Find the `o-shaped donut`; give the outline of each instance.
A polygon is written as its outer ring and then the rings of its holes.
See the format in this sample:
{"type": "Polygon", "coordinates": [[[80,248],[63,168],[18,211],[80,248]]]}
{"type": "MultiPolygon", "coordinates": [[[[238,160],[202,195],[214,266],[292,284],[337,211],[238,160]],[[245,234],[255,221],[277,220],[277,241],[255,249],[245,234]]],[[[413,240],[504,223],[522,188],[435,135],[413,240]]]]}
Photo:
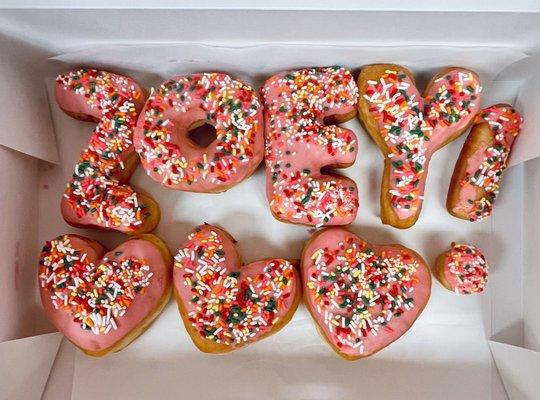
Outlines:
{"type": "Polygon", "coordinates": [[[283,221],[316,226],[349,224],[355,219],[358,208],[358,197],[356,185],[351,179],[335,174],[322,173],[320,168],[327,167],[344,168],[353,165],[357,154],[357,139],[352,131],[332,124],[347,121],[355,116],[358,92],[354,79],[349,71],[340,67],[306,68],[305,69],[282,73],[269,78],[261,89],[265,107],[267,197],[269,201],[271,211],[276,218],[283,221]]]}
{"type": "Polygon", "coordinates": [[[94,227],[104,229],[111,229],[130,234],[149,232],[153,230],[159,221],[160,213],[158,204],[148,196],[136,192],[129,186],[125,185],[139,162],[132,143],[133,130],[137,120],[138,114],[144,103],[144,93],[137,83],[130,78],[103,71],[92,69],[80,69],[58,76],[55,85],[55,98],[60,108],[66,113],[76,119],[98,123],[91,136],[88,146],[82,153],[61,202],[61,212],[66,222],[75,227],[94,227]]]}
{"type": "Polygon", "coordinates": [[[263,158],[264,140],[261,107],[255,91],[249,86],[222,73],[202,73],[186,76],[178,76],[166,81],[158,88],[152,92],[139,118],[134,136],[135,147],[149,176],[166,187],[190,192],[219,192],[227,190],[253,173],[263,158]],[[188,136],[190,130],[205,123],[213,125],[216,131],[216,139],[205,148],[191,141],[188,136]]]}

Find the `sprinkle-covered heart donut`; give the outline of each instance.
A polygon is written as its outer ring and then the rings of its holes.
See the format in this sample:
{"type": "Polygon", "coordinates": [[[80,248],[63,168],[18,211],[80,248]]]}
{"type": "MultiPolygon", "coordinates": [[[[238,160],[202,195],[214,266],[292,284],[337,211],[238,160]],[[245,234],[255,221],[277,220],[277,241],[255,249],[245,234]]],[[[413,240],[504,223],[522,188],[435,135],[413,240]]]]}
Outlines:
{"type": "Polygon", "coordinates": [[[80,69],[57,76],[55,88],[55,98],[60,108],[69,115],[79,120],[99,122],[91,136],[88,146],[82,153],[71,180],[68,184],[61,203],[61,211],[64,219],[71,225],[78,227],[90,226],[105,229],[112,229],[131,234],[149,232],[153,230],[159,221],[160,213],[158,204],[151,198],[134,190],[125,184],[137,166],[138,158],[133,145],[133,130],[145,99],[143,91],[135,81],[130,78],[103,71],[92,69],[80,69]]]}
{"type": "Polygon", "coordinates": [[[389,64],[365,66],[358,79],[359,95],[358,111],[360,120],[369,134],[384,154],[384,169],[381,193],[381,219],[383,223],[404,229],[414,225],[418,218],[422,207],[429,162],[435,152],[462,134],[472,122],[480,106],[480,84],[478,76],[472,71],[461,68],[447,68],[438,73],[427,86],[423,98],[416,87],[412,73],[402,66],[389,64]]]}
{"type": "Polygon", "coordinates": [[[355,219],[358,208],[358,197],[356,185],[351,179],[335,174],[321,173],[322,167],[345,168],[354,163],[358,150],[357,138],[352,131],[335,125],[353,118],[356,113],[358,91],[351,73],[342,67],[311,68],[282,73],[269,78],[261,89],[265,110],[264,114],[266,141],[265,157],[267,178],[266,191],[271,211],[276,218],[284,221],[315,226],[348,224],[355,219]]]}
{"type": "Polygon", "coordinates": [[[445,288],[458,294],[473,294],[483,292],[487,282],[488,271],[489,267],[481,250],[477,247],[472,245],[452,243],[450,249],[440,255],[435,262],[434,271],[434,275],[445,288]]]}
{"type": "Polygon", "coordinates": [[[163,185],[175,189],[194,192],[222,192],[239,183],[253,173],[263,159],[264,145],[264,137],[262,121],[262,111],[256,92],[249,86],[222,73],[202,73],[185,76],[178,76],[166,81],[158,88],[152,92],[140,116],[135,133],[135,147],[149,176],[163,185]],[[205,123],[215,126],[216,139],[205,148],[198,145],[189,139],[189,130],[205,123]]]}
{"type": "Polygon", "coordinates": [[[255,342],[276,332],[289,322],[299,303],[301,291],[299,277],[293,261],[281,259],[264,259],[243,266],[234,245],[235,241],[225,231],[210,225],[203,225],[196,228],[181,247],[175,258],[173,280],[178,307],[186,328],[194,343],[201,351],[211,353],[225,353],[255,342]]]}
{"type": "Polygon", "coordinates": [[[165,244],[154,235],[145,234],[134,237],[106,254],[102,245],[95,241],[78,235],[64,235],[47,242],[43,248],[40,259],[38,276],[41,298],[44,309],[50,320],[63,335],[88,355],[102,356],[108,353],[120,350],[139,336],[162,310],[170,298],[172,271],[172,258],[165,244]]]}
{"type": "Polygon", "coordinates": [[[343,358],[352,360],[370,356],[396,340],[410,328],[424,308],[430,296],[431,284],[430,272],[424,260],[415,252],[400,245],[371,245],[344,228],[328,228],[314,234],[304,246],[301,265],[306,305],[317,325],[320,332],[333,349],[343,358]]]}
{"type": "Polygon", "coordinates": [[[499,192],[501,177],[507,166],[508,160],[515,137],[519,134],[523,120],[520,114],[511,106],[507,104],[496,104],[481,111],[474,121],[474,126],[465,142],[455,167],[449,189],[447,200],[447,209],[453,215],[459,218],[471,221],[478,221],[489,217],[492,212],[494,202],[499,192]]]}

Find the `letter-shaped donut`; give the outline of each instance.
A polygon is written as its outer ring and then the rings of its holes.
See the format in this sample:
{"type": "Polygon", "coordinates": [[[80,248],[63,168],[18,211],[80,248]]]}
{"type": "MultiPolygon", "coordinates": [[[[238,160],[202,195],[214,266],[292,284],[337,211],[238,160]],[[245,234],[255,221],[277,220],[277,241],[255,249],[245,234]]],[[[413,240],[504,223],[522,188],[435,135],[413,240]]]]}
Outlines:
{"type": "Polygon", "coordinates": [[[465,142],[455,167],[449,189],[447,200],[447,209],[455,217],[471,221],[478,221],[490,216],[492,212],[494,202],[499,192],[500,181],[503,172],[506,168],[508,160],[515,137],[519,134],[523,117],[508,104],[497,104],[482,110],[475,120],[474,125],[465,142]]]}
{"type": "Polygon", "coordinates": [[[358,79],[359,94],[359,120],[385,156],[383,179],[381,193],[381,219],[383,223],[402,229],[411,227],[417,220],[421,210],[430,157],[439,149],[458,137],[467,129],[480,107],[480,93],[481,89],[478,76],[472,71],[461,68],[447,68],[439,72],[428,85],[422,98],[417,88],[412,73],[400,65],[383,64],[367,66],[363,69],[358,79]]]}
{"type": "Polygon", "coordinates": [[[159,207],[153,199],[141,193],[136,192],[129,186],[125,185],[139,162],[132,143],[133,130],[140,110],[144,103],[144,93],[137,83],[130,78],[94,69],[81,69],[58,76],[56,80],[55,95],[59,107],[66,113],[76,119],[98,123],[91,136],[88,146],[82,153],[71,180],[68,184],[61,203],[61,210],[63,217],[70,225],[79,227],[88,226],[106,229],[111,229],[130,234],[149,232],[153,230],[159,221],[159,207]]]}
{"type": "Polygon", "coordinates": [[[195,192],[222,192],[237,184],[252,174],[260,163],[264,155],[264,138],[262,122],[262,111],[256,92],[249,86],[222,73],[203,73],[185,76],[178,76],[166,81],[158,88],[152,92],[139,118],[134,137],[135,147],[149,176],[156,181],[167,187],[179,190],[195,192]],[[205,148],[199,146],[188,138],[189,130],[206,123],[213,125],[216,131],[216,139],[205,148]]]}
{"type": "Polygon", "coordinates": [[[261,90],[265,111],[267,195],[273,215],[283,221],[316,226],[349,224],[355,219],[358,208],[358,197],[356,185],[351,179],[335,174],[321,174],[321,167],[345,168],[353,164],[357,154],[357,142],[355,134],[350,130],[333,125],[324,125],[328,122],[335,123],[344,122],[354,117],[358,94],[356,85],[350,72],[340,67],[324,67],[285,72],[269,78],[261,90]]]}

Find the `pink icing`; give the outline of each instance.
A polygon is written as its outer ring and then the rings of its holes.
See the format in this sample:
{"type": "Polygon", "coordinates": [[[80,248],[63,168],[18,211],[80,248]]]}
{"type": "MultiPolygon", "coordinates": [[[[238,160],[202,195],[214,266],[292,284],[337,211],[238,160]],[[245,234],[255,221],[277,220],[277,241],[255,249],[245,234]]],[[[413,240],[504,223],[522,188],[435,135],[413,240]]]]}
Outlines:
{"type": "Polygon", "coordinates": [[[56,79],[55,94],[58,105],[66,112],[78,119],[98,122],[87,147],[82,153],[62,199],[61,206],[62,215],[67,222],[74,225],[88,225],[131,233],[147,229],[143,222],[150,216],[148,208],[138,197],[131,187],[123,184],[127,177],[124,164],[135,152],[132,142],[133,131],[138,113],[144,102],[144,92],[132,79],[107,72],[90,69],[81,69],[61,75],[56,79]]]}
{"type": "Polygon", "coordinates": [[[488,269],[488,265],[482,252],[478,247],[462,244],[452,244],[451,250],[447,252],[445,259],[444,270],[444,277],[453,290],[458,294],[466,294],[481,293],[484,289],[487,281],[488,269]]]}
{"type": "Polygon", "coordinates": [[[325,118],[350,113],[356,110],[358,90],[351,73],[344,68],[336,67],[314,68],[282,73],[269,78],[261,90],[261,95],[265,103],[266,162],[267,180],[266,191],[272,212],[279,218],[291,222],[317,226],[326,225],[346,225],[355,219],[358,207],[358,198],[356,184],[350,179],[337,175],[321,174],[321,167],[328,166],[350,165],[355,161],[358,150],[356,136],[352,131],[333,125],[325,125],[325,118]]]}
{"type": "MultiPolygon", "coordinates": [[[[459,183],[459,201],[453,209],[456,212],[466,213],[470,221],[478,221],[490,216],[492,212],[494,202],[499,192],[500,182],[503,172],[506,168],[508,160],[515,137],[519,134],[523,118],[511,106],[502,104],[489,107],[481,111],[475,122],[475,127],[487,122],[493,135],[493,142],[480,147],[467,160],[467,165],[465,176],[459,183]]],[[[470,134],[471,138],[477,133],[474,127],[470,134]]]]}
{"type": "Polygon", "coordinates": [[[371,355],[395,340],[407,331],[414,322],[429,299],[431,286],[430,273],[423,261],[407,249],[400,246],[383,246],[371,245],[345,229],[339,228],[329,228],[315,235],[305,248],[302,261],[302,276],[308,300],[307,304],[317,323],[328,340],[343,354],[354,357],[363,357],[371,355]]]}
{"type": "Polygon", "coordinates": [[[264,148],[262,112],[256,92],[249,86],[224,74],[216,73],[204,73],[185,76],[177,76],[165,82],[151,94],[138,121],[134,138],[135,146],[150,177],[163,185],[174,189],[197,192],[220,191],[238,183],[251,174],[262,160],[264,148]],[[217,138],[207,148],[202,148],[189,140],[188,135],[191,125],[202,121],[214,125],[217,138]]]}
{"type": "Polygon", "coordinates": [[[256,341],[289,313],[298,289],[297,275],[294,267],[290,261],[281,259],[268,259],[241,266],[234,244],[224,231],[209,225],[202,225],[195,230],[181,247],[175,259],[174,276],[173,280],[176,290],[182,301],[191,325],[202,338],[234,348],[256,341]]]}
{"type": "Polygon", "coordinates": [[[410,78],[402,71],[387,70],[378,80],[369,81],[363,96],[369,103],[372,116],[377,120],[380,132],[387,145],[387,154],[390,160],[390,172],[389,191],[387,195],[388,202],[398,219],[406,219],[420,212],[423,200],[429,161],[434,152],[456,133],[466,127],[479,109],[481,89],[477,75],[468,70],[456,68],[449,71],[432,83],[424,99],[410,78]]]}
{"type": "MultiPolygon", "coordinates": [[[[169,264],[165,262],[159,248],[149,241],[135,238],[124,243],[107,254],[103,254],[103,248],[96,252],[84,238],[73,235],[64,235],[48,243],[41,255],[39,280],[42,303],[47,316],[60,332],[73,343],[83,349],[95,352],[109,348],[121,340],[142,322],[146,316],[156,308],[160,300],[170,286],[171,272],[169,264]],[[52,283],[61,284],[59,279],[46,270],[47,257],[51,256],[51,244],[58,240],[64,244],[60,245],[66,249],[72,249],[80,252],[82,263],[87,267],[91,262],[95,267],[105,260],[120,262],[130,259],[139,260],[142,265],[149,266],[148,270],[143,270],[145,280],[147,284],[140,292],[135,294],[131,303],[127,308],[124,315],[118,316],[115,320],[116,329],[113,327],[97,333],[89,329],[83,329],[80,321],[75,320],[75,315],[68,310],[56,309],[52,302],[59,302],[52,298],[53,292],[46,286],[52,283]],[[86,257],[82,260],[85,253],[86,257]]],[[[78,276],[73,268],[70,273],[71,277],[78,276]]],[[[64,254],[69,254],[69,251],[63,250],[64,254]]],[[[55,264],[55,268],[62,267],[55,264]]]]}

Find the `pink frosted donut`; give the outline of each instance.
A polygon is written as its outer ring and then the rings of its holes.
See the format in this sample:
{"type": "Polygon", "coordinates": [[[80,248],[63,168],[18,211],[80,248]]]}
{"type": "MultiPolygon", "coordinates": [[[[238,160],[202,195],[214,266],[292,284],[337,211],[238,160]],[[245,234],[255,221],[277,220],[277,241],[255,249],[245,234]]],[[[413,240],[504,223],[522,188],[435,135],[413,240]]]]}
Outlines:
{"type": "Polygon", "coordinates": [[[431,275],[426,263],[416,252],[400,245],[373,245],[363,240],[344,228],[328,228],[314,234],[304,246],[301,268],[305,294],[306,305],[317,325],[320,332],[333,349],[345,359],[353,360],[369,356],[387,346],[404,334],[413,324],[427,304],[431,290],[431,275]]]}
{"type": "Polygon", "coordinates": [[[435,152],[462,134],[469,127],[480,107],[481,88],[479,78],[474,72],[464,68],[446,68],[436,74],[428,84],[422,96],[416,86],[412,73],[404,67],[391,64],[378,64],[363,68],[358,79],[359,96],[359,118],[369,134],[384,154],[384,169],[381,190],[381,219],[383,223],[402,229],[408,228],[415,224],[420,214],[423,203],[425,186],[431,158],[435,152]]]}
{"type": "Polygon", "coordinates": [[[268,79],[261,90],[265,111],[267,198],[274,217],[283,221],[316,226],[349,224],[355,219],[358,208],[358,197],[356,185],[351,179],[335,174],[321,174],[321,167],[345,168],[353,164],[358,151],[356,137],[353,131],[326,123],[340,123],[355,116],[358,91],[351,73],[342,67],[326,67],[305,69],[278,74],[268,79]]]}
{"type": "Polygon", "coordinates": [[[514,140],[520,131],[523,118],[513,107],[507,104],[496,104],[481,111],[475,120],[473,128],[466,140],[455,166],[447,198],[447,209],[453,215],[459,218],[471,221],[483,220],[491,215],[496,197],[498,196],[502,174],[506,168],[514,140]]]}
{"type": "Polygon", "coordinates": [[[194,192],[219,192],[227,190],[252,174],[263,159],[264,141],[262,121],[262,111],[256,94],[251,87],[222,73],[202,73],[185,76],[178,76],[165,82],[151,94],[139,118],[134,138],[135,147],[149,176],[165,186],[175,189],[194,192]],[[205,123],[213,125],[216,131],[216,139],[204,149],[188,138],[190,129],[205,123]]]}
{"type": "Polygon", "coordinates": [[[137,83],[130,78],[94,69],[81,69],[58,76],[55,85],[55,98],[60,108],[69,115],[79,120],[99,122],[91,136],[88,146],[82,153],[71,180],[68,184],[61,203],[61,211],[64,219],[71,225],[79,227],[95,227],[105,229],[112,229],[131,234],[152,231],[159,221],[159,207],[155,201],[144,194],[135,192],[131,187],[125,184],[137,166],[138,159],[131,141],[138,114],[144,103],[144,93],[137,83]]]}
{"type": "Polygon", "coordinates": [[[43,248],[40,258],[38,277],[42,304],[49,319],[64,336],[87,354],[94,356],[101,356],[121,349],[126,346],[144,331],[161,311],[170,297],[171,289],[172,258],[165,244],[154,235],[146,234],[132,238],[106,254],[103,247],[98,242],[76,235],[64,235],[47,242],[43,248]]]}
{"type": "Polygon", "coordinates": [[[487,282],[488,270],[489,268],[484,255],[478,247],[472,245],[452,243],[451,249],[443,253],[437,258],[434,269],[434,274],[444,287],[458,294],[469,294],[482,293],[487,282]]]}
{"type": "Polygon", "coordinates": [[[176,300],[186,328],[194,343],[201,351],[211,353],[225,353],[253,343],[276,332],[288,323],[296,309],[301,297],[300,280],[293,261],[282,259],[265,259],[242,265],[233,240],[227,232],[210,225],[203,225],[196,228],[182,245],[175,259],[173,278],[176,300]]]}

